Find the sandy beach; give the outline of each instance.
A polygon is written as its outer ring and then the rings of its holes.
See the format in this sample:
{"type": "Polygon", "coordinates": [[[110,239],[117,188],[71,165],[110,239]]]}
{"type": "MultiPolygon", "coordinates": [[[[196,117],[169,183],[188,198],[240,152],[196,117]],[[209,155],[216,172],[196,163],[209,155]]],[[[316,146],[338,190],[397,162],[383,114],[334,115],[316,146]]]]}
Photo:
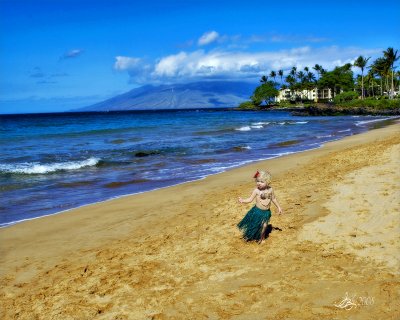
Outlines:
{"type": "Polygon", "coordinates": [[[393,125],[326,144],[323,148],[256,163],[211,176],[202,180],[86,206],[64,213],[21,223],[0,230],[0,319],[309,319],[400,319],[400,123],[393,125]],[[240,205],[236,198],[249,196],[254,186],[252,177],[257,169],[269,169],[273,175],[273,187],[285,214],[278,216],[274,206],[269,237],[263,245],[243,242],[236,225],[252,205],[240,205]]]}

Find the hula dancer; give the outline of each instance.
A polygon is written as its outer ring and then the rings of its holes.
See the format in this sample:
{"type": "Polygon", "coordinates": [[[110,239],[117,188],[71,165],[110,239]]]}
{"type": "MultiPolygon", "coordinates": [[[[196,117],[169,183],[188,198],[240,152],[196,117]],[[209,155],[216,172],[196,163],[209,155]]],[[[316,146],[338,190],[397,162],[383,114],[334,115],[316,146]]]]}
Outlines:
{"type": "Polygon", "coordinates": [[[255,198],[256,202],[253,208],[251,208],[242,220],[237,226],[243,233],[243,238],[247,241],[257,240],[260,244],[264,241],[266,234],[268,223],[271,216],[271,212],[270,207],[272,202],[277,207],[279,214],[282,214],[282,210],[275,196],[273,188],[270,186],[271,180],[271,174],[267,171],[257,171],[254,177],[256,181],[256,186],[249,198],[245,199],[239,198],[239,203],[251,203],[255,198]]]}

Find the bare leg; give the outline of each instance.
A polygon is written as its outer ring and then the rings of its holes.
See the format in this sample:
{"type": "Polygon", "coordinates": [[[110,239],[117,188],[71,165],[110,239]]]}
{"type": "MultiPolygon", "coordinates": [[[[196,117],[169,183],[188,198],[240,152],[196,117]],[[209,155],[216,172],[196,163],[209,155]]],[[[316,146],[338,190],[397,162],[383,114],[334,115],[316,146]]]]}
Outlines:
{"type": "Polygon", "coordinates": [[[260,241],[259,239],[259,244],[263,243],[263,242],[265,239],[267,227],[267,223],[264,223],[262,227],[261,236],[260,241]]]}

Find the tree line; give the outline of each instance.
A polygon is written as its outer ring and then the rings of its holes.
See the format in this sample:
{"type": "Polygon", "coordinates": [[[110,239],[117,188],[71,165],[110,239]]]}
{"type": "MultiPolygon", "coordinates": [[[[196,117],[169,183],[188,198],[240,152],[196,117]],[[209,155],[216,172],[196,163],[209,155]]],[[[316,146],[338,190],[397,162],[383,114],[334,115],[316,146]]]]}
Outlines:
{"type": "MultiPolygon", "coordinates": [[[[400,91],[400,72],[395,70],[395,64],[400,57],[397,50],[391,47],[384,51],[382,56],[369,63],[371,57],[365,57],[361,55],[355,60],[353,64],[349,63],[342,66],[337,66],[333,70],[329,71],[319,64],[315,64],[312,68],[304,67],[301,71],[297,67],[293,67],[285,74],[284,70],[272,71],[267,75],[263,75],[260,80],[261,84],[256,88],[250,100],[241,104],[241,107],[259,107],[264,103],[269,104],[273,102],[275,98],[279,93],[278,89],[290,89],[291,92],[307,92],[315,88],[322,89],[331,89],[333,97],[339,94],[347,93],[346,97],[363,99],[368,98],[382,98],[395,99],[395,87],[400,91]],[[356,67],[360,69],[361,75],[354,76],[352,67],[356,67]]],[[[303,100],[302,96],[297,96],[296,99],[303,100]]]]}

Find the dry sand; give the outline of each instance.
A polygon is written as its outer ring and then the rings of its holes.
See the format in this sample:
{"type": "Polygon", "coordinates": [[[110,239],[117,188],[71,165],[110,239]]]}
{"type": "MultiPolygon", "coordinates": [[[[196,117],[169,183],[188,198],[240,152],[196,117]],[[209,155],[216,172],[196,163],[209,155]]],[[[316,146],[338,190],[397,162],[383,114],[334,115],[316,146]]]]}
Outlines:
{"type": "Polygon", "coordinates": [[[399,253],[400,197],[400,125],[396,124],[328,144],[320,149],[258,163],[209,177],[203,180],[142,194],[122,198],[77,209],[70,212],[26,222],[0,230],[0,319],[327,319],[400,319],[399,253]],[[274,175],[273,187],[286,214],[280,216],[274,213],[271,222],[272,230],[264,245],[242,242],[236,225],[252,205],[239,205],[236,197],[249,195],[254,186],[251,178],[256,169],[268,168],[274,175]]]}

